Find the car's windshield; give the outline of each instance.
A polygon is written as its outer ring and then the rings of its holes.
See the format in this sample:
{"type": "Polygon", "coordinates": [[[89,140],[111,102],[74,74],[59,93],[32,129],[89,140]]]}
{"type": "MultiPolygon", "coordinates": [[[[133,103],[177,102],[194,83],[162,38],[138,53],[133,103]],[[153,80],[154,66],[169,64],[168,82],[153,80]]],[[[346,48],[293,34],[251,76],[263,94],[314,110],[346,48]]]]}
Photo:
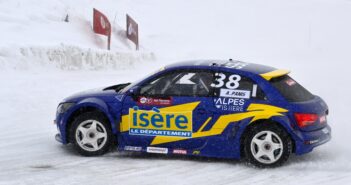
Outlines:
{"type": "Polygon", "coordinates": [[[314,95],[312,94],[306,89],[289,76],[287,75],[284,76],[276,78],[273,78],[270,82],[286,99],[287,101],[292,102],[299,102],[306,101],[310,100],[314,98],[314,95]]]}
{"type": "Polygon", "coordinates": [[[163,67],[160,71],[160,69],[151,73],[150,74],[145,76],[142,78],[140,78],[140,79],[133,82],[127,86],[125,87],[121,90],[120,91],[121,93],[125,93],[126,92],[131,88],[138,84],[145,79],[163,70],[164,69],[163,67]]]}

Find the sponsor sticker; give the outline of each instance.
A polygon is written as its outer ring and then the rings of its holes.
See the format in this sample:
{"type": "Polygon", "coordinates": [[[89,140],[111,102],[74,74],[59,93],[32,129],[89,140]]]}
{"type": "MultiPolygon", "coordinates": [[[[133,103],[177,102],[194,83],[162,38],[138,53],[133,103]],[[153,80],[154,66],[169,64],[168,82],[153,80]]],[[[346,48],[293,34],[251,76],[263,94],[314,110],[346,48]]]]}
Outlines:
{"type": "Polygon", "coordinates": [[[296,84],[297,83],[293,80],[291,79],[287,79],[289,80],[286,80],[286,84],[290,86],[292,86],[296,84]]]}
{"type": "Polygon", "coordinates": [[[245,101],[244,99],[228,98],[215,98],[214,101],[215,105],[217,109],[220,109],[224,111],[243,111],[243,107],[245,103],[245,101]]]}
{"type": "Polygon", "coordinates": [[[124,150],[129,151],[142,151],[142,147],[130,146],[126,146],[125,145],[124,150]]]}
{"type": "Polygon", "coordinates": [[[145,97],[144,97],[140,97],[138,102],[142,104],[146,104],[147,103],[151,101],[147,98],[145,97]]]}
{"type": "Polygon", "coordinates": [[[153,147],[147,147],[147,152],[150,153],[165,154],[169,153],[168,152],[168,148],[153,147]]]}
{"type": "Polygon", "coordinates": [[[143,97],[139,97],[138,100],[138,104],[141,105],[146,105],[163,106],[167,106],[172,105],[172,99],[170,98],[153,98],[143,97]]]}
{"type": "Polygon", "coordinates": [[[222,97],[237,98],[246,99],[250,99],[251,92],[249,91],[244,90],[240,90],[224,89],[220,89],[220,96],[222,97]]]}
{"type": "Polygon", "coordinates": [[[173,152],[173,154],[177,154],[186,155],[187,154],[187,150],[178,149],[174,149],[173,152]]]}
{"type": "Polygon", "coordinates": [[[148,110],[141,110],[137,107],[132,108],[134,109],[129,109],[129,134],[132,135],[160,136],[166,136],[188,138],[192,138],[192,112],[163,112],[156,108],[150,111],[148,110]]]}
{"type": "Polygon", "coordinates": [[[236,69],[241,69],[247,66],[248,65],[249,65],[248,63],[237,61],[233,62],[235,61],[230,61],[232,62],[228,62],[223,65],[226,67],[236,69]]]}
{"type": "Polygon", "coordinates": [[[200,155],[200,151],[196,150],[195,151],[194,150],[192,154],[195,155],[200,155]]]}

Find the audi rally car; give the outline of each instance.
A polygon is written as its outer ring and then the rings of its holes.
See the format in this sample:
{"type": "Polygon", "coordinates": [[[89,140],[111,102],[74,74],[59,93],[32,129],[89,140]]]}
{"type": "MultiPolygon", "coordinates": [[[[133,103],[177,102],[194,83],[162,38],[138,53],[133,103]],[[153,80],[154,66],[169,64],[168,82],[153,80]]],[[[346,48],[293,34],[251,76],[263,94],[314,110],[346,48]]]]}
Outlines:
{"type": "Polygon", "coordinates": [[[115,145],[118,150],[164,154],[172,154],[237,159],[245,159],[250,163],[259,167],[273,167],[281,165],[287,160],[292,152],[299,155],[311,152],[315,147],[328,142],[331,138],[331,129],[327,123],[328,108],[325,102],[319,97],[312,94],[288,75],[289,71],[261,65],[229,60],[227,61],[194,61],[179,63],[167,66],[142,80],[132,83],[120,84],[101,89],[80,93],[67,98],[59,104],[55,121],[59,132],[55,139],[64,144],[72,143],[77,151],[84,156],[92,156],[101,155],[109,151],[115,145]]]}

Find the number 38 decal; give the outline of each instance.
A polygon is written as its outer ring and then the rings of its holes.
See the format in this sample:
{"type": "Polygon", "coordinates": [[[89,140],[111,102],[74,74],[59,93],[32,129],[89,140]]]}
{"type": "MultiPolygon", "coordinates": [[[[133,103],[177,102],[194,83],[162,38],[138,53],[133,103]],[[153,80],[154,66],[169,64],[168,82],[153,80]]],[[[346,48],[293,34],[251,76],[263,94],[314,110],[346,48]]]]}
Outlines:
{"type": "Polygon", "coordinates": [[[219,88],[223,87],[225,85],[226,88],[230,89],[234,89],[238,88],[240,84],[239,83],[241,79],[241,76],[237,75],[230,75],[228,78],[228,80],[225,84],[226,76],[226,75],[222,73],[216,73],[215,76],[215,83],[211,84],[212,87],[219,88]]]}

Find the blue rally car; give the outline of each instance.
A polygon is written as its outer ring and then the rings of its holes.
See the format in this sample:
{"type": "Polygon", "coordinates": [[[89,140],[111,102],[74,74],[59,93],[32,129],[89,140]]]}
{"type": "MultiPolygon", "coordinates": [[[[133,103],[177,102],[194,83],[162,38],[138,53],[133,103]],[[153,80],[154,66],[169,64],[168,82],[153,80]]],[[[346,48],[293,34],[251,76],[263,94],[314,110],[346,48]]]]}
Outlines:
{"type": "Polygon", "coordinates": [[[80,93],[67,98],[59,104],[55,121],[59,132],[56,136],[57,140],[64,144],[72,143],[77,151],[84,156],[91,156],[102,155],[115,146],[119,150],[165,154],[174,154],[236,159],[245,159],[250,163],[259,167],[274,167],[279,166],[286,162],[292,153],[299,155],[311,152],[313,148],[327,142],[331,139],[331,130],[327,123],[328,108],[325,102],[319,97],[312,94],[288,75],[289,71],[261,65],[229,60],[227,61],[194,61],[179,63],[167,66],[155,73],[137,82],[117,85],[101,89],[80,93]]]}

